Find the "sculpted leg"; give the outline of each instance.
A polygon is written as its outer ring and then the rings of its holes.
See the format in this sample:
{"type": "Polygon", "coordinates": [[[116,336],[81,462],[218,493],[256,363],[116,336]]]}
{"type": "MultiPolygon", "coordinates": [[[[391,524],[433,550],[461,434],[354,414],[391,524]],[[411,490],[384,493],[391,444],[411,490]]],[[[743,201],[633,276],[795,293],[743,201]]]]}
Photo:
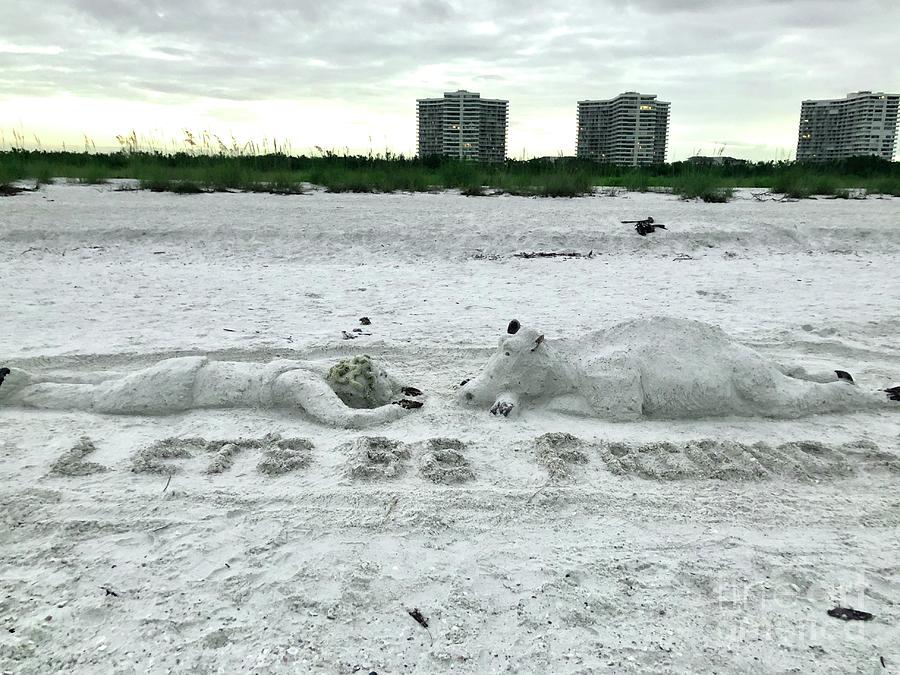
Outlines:
{"type": "Polygon", "coordinates": [[[181,357],[162,361],[152,366],[123,375],[114,373],[73,373],[34,375],[12,368],[0,386],[0,400],[5,404],[47,409],[84,410],[113,414],[165,414],[190,409],[193,405],[193,388],[196,374],[206,361],[205,357],[181,357]]]}
{"type": "Polygon", "coordinates": [[[892,404],[885,393],[868,391],[846,380],[837,380],[826,383],[806,381],[788,377],[781,378],[775,377],[770,386],[752,389],[742,388],[741,393],[749,405],[753,406],[759,414],[775,417],[792,418],[806,415],[845,412],[888,407],[892,404]]]}
{"type": "Polygon", "coordinates": [[[508,417],[518,410],[519,404],[519,398],[517,394],[511,392],[507,392],[499,395],[490,409],[491,414],[508,417]]]}
{"type": "Polygon", "coordinates": [[[98,387],[93,384],[81,384],[45,382],[26,386],[11,396],[7,403],[14,405],[31,408],[55,410],[92,410],[94,405],[94,395],[98,387]]]}
{"type": "Polygon", "coordinates": [[[207,357],[197,356],[189,356],[166,359],[146,368],[128,374],[122,377],[97,384],[94,396],[94,410],[101,413],[135,415],[163,415],[189,410],[195,407],[194,391],[198,373],[208,362],[207,357]]]}
{"type": "Polygon", "coordinates": [[[65,372],[42,374],[35,374],[16,368],[4,368],[6,372],[0,384],[0,404],[43,409],[72,410],[91,410],[94,406],[94,396],[98,389],[97,385],[120,376],[120,374],[105,372],[69,373],[65,372]]]}
{"type": "Polygon", "coordinates": [[[797,365],[789,366],[777,365],[776,367],[784,374],[791,378],[813,382],[826,383],[833,382],[842,379],[852,382],[852,377],[846,371],[840,370],[808,371],[805,367],[797,365]]]}

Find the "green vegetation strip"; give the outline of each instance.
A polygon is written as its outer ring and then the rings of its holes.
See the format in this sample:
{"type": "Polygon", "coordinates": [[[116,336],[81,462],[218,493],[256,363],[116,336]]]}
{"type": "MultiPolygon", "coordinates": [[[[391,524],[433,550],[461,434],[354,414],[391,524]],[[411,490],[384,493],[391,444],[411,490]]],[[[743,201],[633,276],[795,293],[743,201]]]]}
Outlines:
{"type": "Polygon", "coordinates": [[[727,164],[678,162],[640,168],[616,166],[575,159],[512,160],[491,165],[440,158],[417,159],[398,156],[346,156],[329,153],[313,157],[282,154],[208,154],[129,151],[112,154],[16,150],[0,152],[0,188],[21,180],[33,180],[40,186],[58,179],[99,185],[115,178],[137,179],[140,189],[188,194],[228,191],[264,192],[278,194],[302,194],[304,184],[318,185],[330,192],[423,192],[454,188],[471,197],[504,193],[523,196],[574,197],[592,194],[595,186],[615,187],[631,191],[666,189],[686,199],[699,199],[709,202],[727,202],[735,187],[762,188],[797,199],[819,195],[852,198],[864,193],[900,196],[900,164],[866,156],[828,164],[773,162],[727,164]]]}

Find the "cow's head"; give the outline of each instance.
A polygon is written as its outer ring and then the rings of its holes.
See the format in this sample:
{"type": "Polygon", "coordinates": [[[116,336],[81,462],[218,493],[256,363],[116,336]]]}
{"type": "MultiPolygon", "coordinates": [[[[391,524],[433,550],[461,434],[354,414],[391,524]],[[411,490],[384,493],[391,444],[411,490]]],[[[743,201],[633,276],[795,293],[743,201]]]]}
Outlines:
{"type": "Polygon", "coordinates": [[[461,400],[467,403],[480,404],[492,404],[501,393],[512,393],[527,396],[536,396],[545,392],[548,376],[552,374],[554,365],[543,335],[532,329],[525,328],[515,319],[509,323],[505,332],[499,340],[498,349],[491,357],[480,374],[465,383],[460,390],[461,400]]]}

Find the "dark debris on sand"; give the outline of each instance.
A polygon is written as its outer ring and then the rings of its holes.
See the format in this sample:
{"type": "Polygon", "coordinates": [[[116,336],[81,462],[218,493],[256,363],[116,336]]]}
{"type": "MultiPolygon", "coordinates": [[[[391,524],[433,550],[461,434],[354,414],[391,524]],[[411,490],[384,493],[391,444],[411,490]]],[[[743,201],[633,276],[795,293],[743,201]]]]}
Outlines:
{"type": "Polygon", "coordinates": [[[835,607],[827,611],[828,615],[846,621],[854,620],[863,621],[869,621],[873,619],[874,615],[868,612],[857,610],[850,608],[835,607]]]}
{"type": "Polygon", "coordinates": [[[23,192],[29,192],[32,191],[25,188],[16,187],[11,185],[5,184],[0,184],[0,197],[9,197],[17,195],[23,192]]]}

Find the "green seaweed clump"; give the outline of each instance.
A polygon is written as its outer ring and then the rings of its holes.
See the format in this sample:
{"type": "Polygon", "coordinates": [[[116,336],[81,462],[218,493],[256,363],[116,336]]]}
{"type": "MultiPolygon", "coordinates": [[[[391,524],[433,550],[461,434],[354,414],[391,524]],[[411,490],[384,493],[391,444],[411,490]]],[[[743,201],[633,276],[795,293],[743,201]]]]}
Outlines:
{"type": "Polygon", "coordinates": [[[339,362],[329,370],[326,380],[341,400],[348,406],[354,408],[374,408],[390,403],[395,389],[394,383],[384,370],[375,364],[368,355],[359,355],[339,362]]]}

